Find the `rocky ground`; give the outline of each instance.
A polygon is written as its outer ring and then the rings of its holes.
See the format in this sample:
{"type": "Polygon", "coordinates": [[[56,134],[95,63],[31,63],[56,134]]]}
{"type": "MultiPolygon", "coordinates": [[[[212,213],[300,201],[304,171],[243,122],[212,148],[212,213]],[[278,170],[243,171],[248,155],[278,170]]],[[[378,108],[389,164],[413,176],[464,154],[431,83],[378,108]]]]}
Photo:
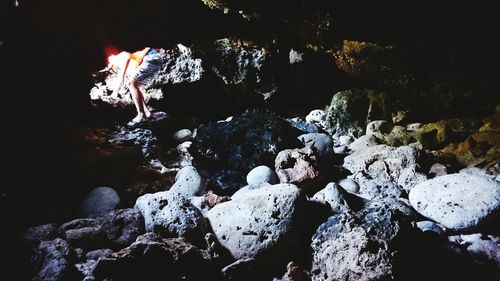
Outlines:
{"type": "Polygon", "coordinates": [[[489,40],[498,33],[496,11],[479,5],[453,6],[433,4],[432,8],[414,3],[412,9],[396,1],[367,3],[361,8],[348,1],[249,1],[201,0],[166,1],[144,0],[142,5],[125,5],[118,1],[53,1],[48,6],[31,0],[5,4],[0,20],[9,23],[0,37],[0,51],[6,65],[7,91],[14,100],[6,109],[5,139],[5,180],[0,189],[0,220],[3,226],[0,239],[6,246],[0,276],[19,275],[8,280],[283,280],[500,280],[500,100],[498,44],[489,40]],[[103,69],[104,47],[110,41],[127,50],[136,50],[148,45],[161,48],[162,70],[144,92],[153,115],[150,120],[134,127],[125,126],[135,113],[128,91],[124,90],[116,100],[110,97],[115,74],[103,69]],[[120,5],[123,17],[111,17],[120,5]],[[26,122],[12,116],[26,116],[26,122]]]}
{"type": "MultiPolygon", "coordinates": [[[[74,134],[87,145],[72,163],[78,163],[79,174],[104,173],[93,177],[108,183],[78,196],[75,205],[67,208],[71,220],[61,223],[49,223],[25,229],[23,235],[27,277],[36,280],[372,280],[496,280],[500,277],[500,187],[498,141],[500,106],[495,107],[486,118],[453,118],[424,123],[393,110],[391,97],[382,92],[354,88],[334,93],[330,103],[303,116],[283,116],[267,108],[254,108],[225,119],[202,123],[194,127],[173,129],[172,117],[156,109],[151,120],[134,128],[103,122],[101,127],[80,128],[74,134]]],[[[202,78],[204,70],[189,48],[179,44],[178,49],[163,52],[165,66],[157,81],[145,94],[154,108],[164,97],[161,86],[170,83],[192,83],[202,78]]],[[[90,96],[97,112],[113,113],[132,107],[127,94],[118,99],[109,99],[113,74],[100,72],[90,96]]],[[[244,69],[230,78],[216,71],[226,83],[239,83],[246,78],[244,69]]],[[[262,59],[258,53],[251,58],[254,64],[262,59]]],[[[244,64],[255,71],[253,64],[244,64]]]]}

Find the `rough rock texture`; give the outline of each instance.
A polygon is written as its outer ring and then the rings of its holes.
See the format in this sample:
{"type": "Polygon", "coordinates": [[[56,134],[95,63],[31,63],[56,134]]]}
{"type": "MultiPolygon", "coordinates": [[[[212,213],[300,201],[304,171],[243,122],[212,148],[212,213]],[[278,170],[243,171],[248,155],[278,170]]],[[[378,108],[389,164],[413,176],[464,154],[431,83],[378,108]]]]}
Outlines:
{"type": "Polygon", "coordinates": [[[362,172],[382,183],[385,182],[391,182],[403,188],[408,191],[417,184],[425,180],[426,176],[418,172],[419,166],[417,160],[419,156],[419,150],[413,147],[407,146],[403,146],[396,148],[390,147],[386,145],[375,145],[367,148],[356,151],[344,159],[344,167],[353,173],[362,172]]]}
{"type": "Polygon", "coordinates": [[[100,226],[101,226],[107,237],[111,247],[115,249],[120,249],[129,245],[136,240],[137,237],[145,232],[144,220],[140,212],[134,209],[121,209],[119,210],[115,210],[97,217],[96,220],[100,226]]]}
{"type": "Polygon", "coordinates": [[[269,184],[273,185],[278,183],[278,178],[275,172],[270,168],[264,165],[256,167],[249,172],[246,177],[247,183],[250,185],[257,186],[261,186],[265,184],[269,184]]]}
{"type": "Polygon", "coordinates": [[[452,230],[464,230],[471,229],[476,227],[492,216],[497,215],[500,208],[500,183],[485,176],[474,174],[459,173],[455,174],[446,175],[426,181],[414,187],[409,194],[409,199],[412,206],[421,214],[439,223],[452,230]]]}
{"type": "Polygon", "coordinates": [[[215,55],[218,59],[214,62],[213,70],[217,76],[221,78],[225,84],[233,86],[239,86],[242,90],[248,94],[260,94],[262,99],[268,99],[276,92],[278,85],[274,83],[275,75],[271,71],[270,64],[278,62],[273,59],[273,51],[269,48],[263,46],[259,46],[254,43],[247,41],[224,38],[214,42],[215,55]]]}
{"type": "Polygon", "coordinates": [[[61,225],[61,227],[65,232],[66,241],[74,247],[77,248],[81,248],[85,250],[92,250],[102,248],[107,246],[108,242],[107,237],[103,229],[96,220],[92,219],[77,219],[61,225]]]}
{"type": "Polygon", "coordinates": [[[438,235],[443,235],[444,233],[443,229],[436,223],[431,221],[420,221],[416,223],[417,227],[424,232],[432,232],[438,235]]]}
{"type": "Polygon", "coordinates": [[[191,139],[193,135],[193,133],[188,129],[182,129],[177,131],[172,135],[172,136],[175,142],[176,141],[178,143],[182,143],[191,139]]]}
{"type": "Polygon", "coordinates": [[[367,123],[374,120],[390,120],[391,116],[392,102],[386,93],[377,92],[369,90],[357,89],[352,89],[336,93],[333,97],[331,103],[326,112],[326,119],[331,123],[336,135],[347,135],[352,134],[357,137],[363,135],[367,123]]]}
{"type": "Polygon", "coordinates": [[[460,119],[448,119],[433,123],[426,124],[415,131],[418,139],[423,145],[425,147],[431,149],[439,149],[452,142],[456,142],[466,138],[471,133],[477,130],[480,125],[479,121],[473,118],[464,118],[460,119]]]}
{"type": "Polygon", "coordinates": [[[315,148],[306,147],[301,149],[289,149],[280,151],[276,157],[275,164],[276,173],[281,183],[289,183],[296,184],[302,187],[306,187],[321,180],[321,176],[319,168],[319,163],[318,154],[315,148]]]}
{"type": "Polygon", "coordinates": [[[79,278],[79,276],[76,270],[73,266],[73,264],[76,260],[76,253],[67,242],[57,237],[56,239],[48,241],[42,241],[36,249],[33,259],[34,268],[33,269],[34,274],[31,280],[41,281],[44,280],[75,280],[79,278]]]}
{"type": "Polygon", "coordinates": [[[328,159],[332,157],[334,152],[333,149],[333,140],[331,136],[326,134],[314,133],[310,133],[308,134],[304,134],[299,136],[299,140],[306,146],[313,147],[317,150],[320,157],[324,159],[328,159]]]}
{"type": "Polygon", "coordinates": [[[312,275],[312,280],[390,280],[395,278],[396,265],[391,261],[404,250],[404,244],[397,243],[400,239],[404,240],[410,229],[410,224],[407,217],[386,203],[373,202],[366,209],[354,215],[340,214],[331,217],[318,228],[312,239],[313,256],[312,275]]]}
{"type": "Polygon", "coordinates": [[[484,119],[481,127],[475,132],[474,132],[463,141],[451,143],[440,151],[445,155],[451,155],[456,158],[463,164],[469,166],[474,166],[482,168],[492,174],[500,174],[500,146],[500,106],[497,106],[495,113],[491,116],[484,119]]]}
{"type": "Polygon", "coordinates": [[[160,276],[169,280],[210,280],[215,277],[210,269],[210,255],[200,250],[188,242],[180,238],[165,239],[160,236],[153,233],[148,233],[141,236],[130,246],[110,255],[100,258],[96,266],[93,273],[98,280],[106,279],[121,280],[155,280],[160,276]]]}
{"type": "Polygon", "coordinates": [[[144,218],[145,222],[145,227],[148,232],[158,232],[167,237],[183,237],[193,242],[197,242],[201,241],[208,230],[208,226],[206,221],[201,212],[185,198],[174,193],[168,191],[152,194],[147,194],[138,198],[136,202],[135,208],[140,211],[144,218]]]}
{"type": "Polygon", "coordinates": [[[331,209],[334,213],[338,213],[343,211],[347,211],[349,208],[347,203],[344,197],[344,192],[341,187],[340,187],[334,183],[329,183],[325,188],[319,191],[313,196],[311,200],[318,202],[324,203],[328,203],[331,209]]]}
{"type": "Polygon", "coordinates": [[[84,216],[89,216],[97,214],[111,211],[115,209],[119,206],[120,202],[120,198],[117,192],[113,188],[107,187],[99,187],[92,190],[85,198],[81,204],[80,209],[80,213],[84,216]]]}
{"type": "Polygon", "coordinates": [[[56,239],[57,238],[64,238],[64,232],[59,228],[57,224],[46,224],[26,229],[23,234],[23,238],[25,241],[37,243],[38,242],[56,239]]]}
{"type": "Polygon", "coordinates": [[[295,133],[288,124],[275,113],[265,110],[252,110],[235,117],[231,121],[212,123],[200,126],[189,150],[193,158],[193,162],[203,176],[207,174],[209,180],[218,190],[218,195],[231,194],[245,184],[245,177],[252,168],[260,165],[273,166],[275,158],[279,151],[289,147],[300,146],[295,133]]]}
{"type": "Polygon", "coordinates": [[[347,179],[343,179],[338,182],[338,185],[348,192],[353,193],[358,193],[359,189],[359,185],[355,181],[350,178],[345,178],[347,179]]]}
{"type": "Polygon", "coordinates": [[[273,281],[298,281],[309,280],[310,278],[309,274],[305,271],[301,269],[302,268],[292,261],[292,262],[288,263],[287,266],[287,270],[285,274],[280,278],[274,278],[273,281]]]}
{"type": "Polygon", "coordinates": [[[479,233],[472,234],[451,236],[448,237],[449,242],[452,244],[451,246],[461,253],[463,254],[472,256],[472,258],[482,263],[490,263],[499,268],[500,266],[500,237],[492,235],[483,235],[479,233]]]}
{"type": "Polygon", "coordinates": [[[180,170],[176,175],[175,179],[176,181],[174,185],[170,188],[169,192],[178,194],[187,198],[193,196],[199,196],[205,193],[205,181],[193,166],[186,166],[180,170]]]}
{"type": "Polygon", "coordinates": [[[228,249],[234,259],[257,258],[265,264],[278,262],[292,250],[297,240],[300,229],[300,225],[304,223],[304,217],[300,210],[305,198],[300,195],[300,191],[296,186],[289,184],[277,184],[279,185],[266,186],[248,191],[231,201],[219,204],[208,212],[207,217],[215,234],[221,245],[228,249]]]}

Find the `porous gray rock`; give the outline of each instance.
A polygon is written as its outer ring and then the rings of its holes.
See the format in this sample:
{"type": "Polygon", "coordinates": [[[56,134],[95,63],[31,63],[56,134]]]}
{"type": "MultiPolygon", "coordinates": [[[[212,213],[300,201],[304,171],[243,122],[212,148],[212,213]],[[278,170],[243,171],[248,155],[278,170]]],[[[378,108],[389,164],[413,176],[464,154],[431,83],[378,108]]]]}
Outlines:
{"type": "Polygon", "coordinates": [[[309,123],[320,123],[326,120],[326,114],[324,110],[316,109],[317,110],[313,110],[305,117],[305,121],[309,123]]]}
{"type": "Polygon", "coordinates": [[[184,239],[180,238],[164,238],[154,233],[147,233],[138,237],[136,241],[130,246],[112,254],[100,258],[95,266],[93,273],[97,280],[157,280],[159,276],[167,280],[218,280],[209,269],[210,263],[210,255],[199,249],[184,239]]]}
{"type": "Polygon", "coordinates": [[[326,111],[326,120],[331,124],[336,136],[345,135],[352,135],[358,137],[364,134],[367,123],[374,120],[387,120],[391,118],[391,112],[392,102],[386,93],[373,91],[364,89],[355,89],[355,88],[336,93],[333,97],[331,103],[326,111]]]}
{"type": "Polygon", "coordinates": [[[335,183],[331,182],[332,183],[328,183],[326,187],[316,193],[310,200],[322,203],[328,203],[333,213],[338,213],[350,210],[343,194],[343,190],[335,183]]]}
{"type": "Polygon", "coordinates": [[[250,185],[257,186],[261,186],[265,184],[271,184],[271,185],[275,184],[279,182],[276,173],[270,168],[266,166],[262,165],[257,167],[256,167],[249,172],[246,177],[247,183],[250,185]]]}
{"type": "Polygon", "coordinates": [[[194,196],[198,196],[202,195],[205,191],[206,186],[204,180],[198,172],[192,165],[184,167],[177,173],[175,178],[176,180],[175,184],[170,188],[170,192],[173,193],[179,194],[187,198],[194,196]]]}
{"type": "Polygon", "coordinates": [[[108,212],[115,209],[119,206],[120,202],[120,198],[117,192],[113,188],[107,187],[99,187],[92,190],[86,197],[81,204],[80,209],[80,213],[84,216],[89,216],[97,214],[102,213],[108,212]]]}
{"type": "Polygon", "coordinates": [[[58,238],[64,238],[64,232],[55,224],[46,224],[38,226],[34,227],[31,227],[25,230],[23,234],[23,238],[25,241],[37,243],[36,242],[51,240],[58,238]]]}
{"type": "Polygon", "coordinates": [[[431,178],[441,176],[448,174],[447,167],[444,165],[440,163],[434,163],[430,168],[428,173],[431,178]]]}
{"type": "Polygon", "coordinates": [[[89,251],[85,256],[86,259],[88,260],[92,260],[96,261],[100,258],[111,254],[114,252],[110,249],[96,249],[98,250],[89,251]]]}
{"type": "Polygon", "coordinates": [[[193,206],[188,199],[175,193],[168,191],[151,194],[147,194],[140,197],[136,200],[135,208],[140,211],[145,221],[145,227],[148,232],[157,232],[161,233],[167,237],[183,237],[191,241],[196,242],[201,241],[208,230],[208,225],[200,210],[193,206]]]}
{"type": "Polygon", "coordinates": [[[443,235],[444,233],[443,229],[436,223],[431,221],[420,221],[416,223],[417,227],[424,232],[432,232],[438,235],[443,235]]]}
{"type": "Polygon", "coordinates": [[[388,180],[383,181],[379,179],[374,179],[370,176],[362,172],[358,172],[351,177],[359,186],[358,195],[364,198],[369,200],[377,198],[400,198],[406,195],[404,191],[394,183],[388,180]]]}
{"type": "Polygon", "coordinates": [[[358,150],[345,158],[343,166],[353,173],[361,172],[365,173],[380,183],[391,182],[399,186],[408,191],[417,184],[427,180],[426,176],[418,172],[419,166],[417,160],[419,156],[419,150],[410,146],[403,146],[395,148],[385,145],[374,145],[366,148],[358,150]]]}
{"type": "Polygon", "coordinates": [[[409,218],[396,209],[392,208],[392,204],[373,201],[363,210],[355,214],[341,214],[332,216],[318,228],[312,239],[313,258],[312,271],[312,280],[345,280],[349,281],[368,280],[390,280],[395,279],[397,270],[392,262],[394,255],[405,252],[404,245],[392,242],[411,234],[411,226],[409,218]]]}
{"type": "Polygon", "coordinates": [[[313,147],[317,150],[320,157],[323,158],[328,158],[332,157],[334,152],[333,149],[333,140],[331,136],[326,134],[318,133],[311,133],[307,134],[299,135],[298,139],[306,146],[309,147],[313,147]]]}
{"type": "Polygon", "coordinates": [[[299,135],[291,126],[278,115],[268,110],[249,110],[239,116],[235,116],[231,121],[219,122],[202,125],[197,129],[197,134],[189,150],[193,158],[193,163],[202,174],[207,176],[215,193],[222,195],[231,195],[246,184],[245,177],[252,169],[260,165],[273,166],[275,158],[279,151],[292,147],[300,147],[300,142],[295,138],[299,135]]]}
{"type": "Polygon", "coordinates": [[[61,226],[65,231],[65,235],[67,242],[76,248],[81,248],[84,250],[90,250],[102,248],[108,246],[108,240],[106,235],[104,231],[101,227],[96,220],[86,219],[77,219],[66,223],[61,226]]]}
{"type": "Polygon", "coordinates": [[[172,136],[175,142],[180,143],[190,140],[192,138],[193,134],[190,129],[182,129],[177,131],[172,135],[172,136]]]}
{"type": "Polygon", "coordinates": [[[450,229],[458,231],[472,229],[478,226],[489,218],[497,215],[500,210],[500,183],[486,176],[475,174],[458,173],[441,176],[424,182],[414,187],[409,194],[409,199],[411,204],[420,214],[437,222],[450,229]]]}
{"type": "Polygon", "coordinates": [[[275,166],[276,172],[281,183],[290,183],[299,185],[303,187],[313,184],[321,180],[321,177],[319,169],[319,161],[317,152],[313,148],[307,147],[300,149],[289,149],[279,152],[275,160],[275,166]]]}
{"type": "Polygon", "coordinates": [[[291,184],[276,184],[278,185],[266,186],[245,192],[243,196],[234,198],[230,201],[219,204],[208,212],[207,217],[216,236],[223,247],[227,248],[234,259],[241,259],[258,257],[269,263],[273,263],[285,256],[293,249],[293,244],[297,242],[300,227],[304,222],[304,215],[301,211],[301,205],[305,203],[305,198],[301,195],[298,187],[291,184]]]}
{"type": "Polygon", "coordinates": [[[125,209],[115,210],[97,217],[96,220],[105,233],[112,248],[116,249],[120,249],[128,246],[135,241],[137,237],[145,232],[144,220],[140,212],[137,210],[131,208],[129,209],[125,209]]]}
{"type": "Polygon", "coordinates": [[[493,263],[498,269],[500,266],[500,237],[493,235],[484,235],[480,233],[476,233],[472,234],[460,235],[449,236],[448,239],[452,246],[457,249],[457,251],[463,254],[471,256],[474,259],[482,263],[493,263]]]}
{"type": "Polygon", "coordinates": [[[353,193],[358,193],[359,191],[359,185],[354,180],[350,178],[345,178],[347,179],[343,179],[338,182],[338,185],[348,192],[353,193]]]}
{"type": "Polygon", "coordinates": [[[32,259],[34,267],[33,270],[34,274],[30,280],[37,281],[48,280],[52,281],[61,280],[75,280],[82,279],[73,265],[76,260],[76,254],[72,247],[64,240],[57,238],[56,239],[47,241],[42,241],[35,250],[32,259]]]}
{"type": "Polygon", "coordinates": [[[376,120],[367,124],[366,129],[366,134],[372,134],[376,133],[385,134],[389,134],[392,130],[394,126],[392,123],[386,120],[376,120]]]}

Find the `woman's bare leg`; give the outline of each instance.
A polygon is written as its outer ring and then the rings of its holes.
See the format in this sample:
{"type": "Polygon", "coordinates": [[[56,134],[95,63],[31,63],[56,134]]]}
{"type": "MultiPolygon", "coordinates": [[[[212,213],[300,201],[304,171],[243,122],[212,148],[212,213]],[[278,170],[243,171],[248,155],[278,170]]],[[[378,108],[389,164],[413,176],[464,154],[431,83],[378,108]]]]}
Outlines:
{"type": "Polygon", "coordinates": [[[139,88],[139,85],[137,81],[133,80],[130,83],[129,88],[131,93],[132,99],[136,108],[137,114],[137,116],[131,121],[137,122],[141,121],[149,117],[150,113],[145,104],[144,98],[139,88]]]}

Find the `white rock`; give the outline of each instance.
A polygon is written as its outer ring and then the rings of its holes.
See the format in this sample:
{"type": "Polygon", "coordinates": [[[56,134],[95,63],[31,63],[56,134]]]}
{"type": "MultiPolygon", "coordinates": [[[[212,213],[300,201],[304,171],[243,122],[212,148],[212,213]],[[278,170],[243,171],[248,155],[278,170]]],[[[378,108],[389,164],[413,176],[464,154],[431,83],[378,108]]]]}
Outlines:
{"type": "Polygon", "coordinates": [[[413,147],[409,146],[392,147],[385,145],[373,145],[363,149],[357,150],[350,155],[345,157],[343,166],[352,173],[363,172],[379,182],[385,182],[390,181],[400,186],[408,191],[415,185],[426,179],[426,176],[416,171],[418,167],[417,159],[419,151],[413,147]]]}
{"type": "Polygon", "coordinates": [[[334,151],[333,150],[333,141],[331,136],[326,134],[320,133],[309,133],[307,134],[303,134],[298,137],[299,140],[306,146],[311,147],[315,147],[318,151],[320,157],[329,157],[333,156],[334,151]]]}
{"type": "Polygon", "coordinates": [[[289,57],[289,62],[290,64],[294,64],[299,63],[303,61],[303,53],[300,53],[295,50],[293,48],[290,50],[289,57]]]}
{"type": "Polygon", "coordinates": [[[99,187],[94,189],[89,193],[81,204],[80,209],[80,213],[84,216],[89,216],[95,214],[112,211],[118,207],[120,203],[120,198],[117,192],[113,188],[107,187],[99,187]]]}
{"type": "Polygon", "coordinates": [[[333,150],[335,154],[343,154],[347,153],[349,149],[348,150],[348,146],[337,146],[339,147],[334,147],[333,150]]]}
{"type": "Polygon", "coordinates": [[[247,183],[250,185],[257,186],[261,186],[265,184],[275,184],[279,182],[276,173],[270,168],[266,166],[262,165],[254,168],[247,174],[246,179],[247,183]]]}
{"type": "Polygon", "coordinates": [[[135,205],[135,209],[139,210],[144,217],[146,230],[149,232],[159,232],[167,236],[180,237],[184,237],[191,241],[201,241],[208,230],[208,225],[200,210],[193,206],[188,199],[175,193],[167,191],[151,194],[146,194],[138,198],[135,205]]]}
{"type": "Polygon", "coordinates": [[[391,132],[392,128],[394,127],[392,123],[388,121],[384,120],[377,120],[371,122],[367,124],[366,129],[366,135],[370,134],[379,133],[387,134],[391,132]]]}
{"type": "Polygon", "coordinates": [[[277,258],[284,258],[296,242],[296,236],[300,231],[305,217],[299,211],[299,204],[305,203],[305,198],[301,196],[299,188],[291,184],[278,184],[247,191],[240,196],[233,197],[231,201],[225,202],[217,205],[210,210],[207,215],[214,233],[222,246],[229,250],[234,259],[252,258],[257,255],[261,258],[268,256],[270,263],[277,258]]]}
{"type": "Polygon", "coordinates": [[[316,110],[312,110],[305,118],[306,122],[312,123],[316,122],[318,123],[326,119],[326,115],[325,111],[317,109],[316,110]]]}
{"type": "Polygon", "coordinates": [[[415,131],[421,127],[422,127],[423,124],[421,123],[411,123],[406,125],[406,130],[409,131],[415,131]]]}
{"type": "Polygon", "coordinates": [[[420,221],[416,223],[417,227],[424,232],[430,231],[428,232],[433,232],[439,235],[443,235],[444,233],[443,229],[436,223],[431,221],[420,221]]]}
{"type": "Polygon", "coordinates": [[[359,185],[353,179],[347,178],[339,181],[338,184],[340,186],[347,191],[351,193],[358,193],[359,189],[359,185]]]}
{"type": "Polygon", "coordinates": [[[332,182],[329,182],[325,188],[317,192],[310,200],[322,203],[328,203],[330,206],[332,211],[336,213],[349,209],[346,201],[339,186],[332,182]]]}
{"type": "Polygon", "coordinates": [[[190,129],[181,129],[173,134],[173,136],[174,140],[178,143],[181,143],[187,141],[191,139],[193,134],[190,129]]]}
{"type": "Polygon", "coordinates": [[[179,194],[187,198],[194,196],[202,195],[205,191],[205,183],[203,179],[199,174],[196,169],[192,166],[186,166],[177,173],[175,178],[176,180],[175,184],[170,188],[170,192],[179,194]]]}
{"type": "Polygon", "coordinates": [[[349,136],[340,136],[338,142],[339,146],[347,146],[351,144],[352,142],[352,138],[349,136]]]}
{"type": "Polygon", "coordinates": [[[500,183],[485,176],[475,174],[459,173],[455,174],[446,175],[426,181],[416,186],[410,191],[409,196],[410,203],[420,214],[431,219],[452,230],[464,230],[471,229],[479,225],[488,218],[497,214],[500,209],[500,183]]]}
{"type": "Polygon", "coordinates": [[[356,151],[365,149],[368,147],[372,146],[377,145],[377,139],[375,136],[371,135],[364,135],[355,140],[349,145],[349,149],[352,151],[356,151]]]}

